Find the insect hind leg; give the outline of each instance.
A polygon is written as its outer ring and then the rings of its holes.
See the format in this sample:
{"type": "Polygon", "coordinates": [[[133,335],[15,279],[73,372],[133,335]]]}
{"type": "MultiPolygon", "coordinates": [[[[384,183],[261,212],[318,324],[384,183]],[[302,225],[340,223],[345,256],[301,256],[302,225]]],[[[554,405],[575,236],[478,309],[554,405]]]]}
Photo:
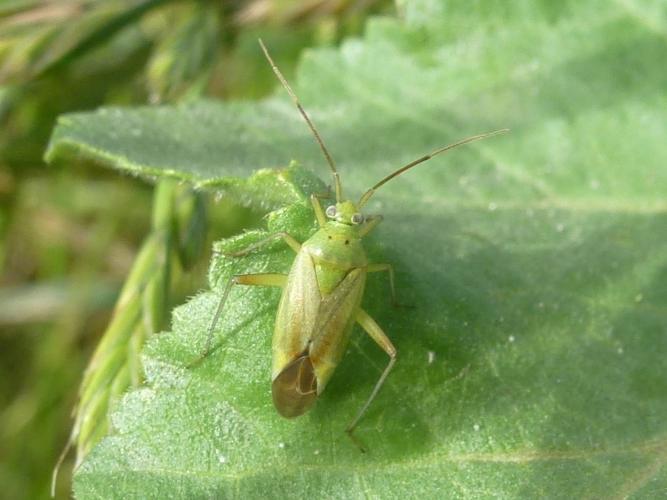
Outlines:
{"type": "Polygon", "coordinates": [[[276,273],[259,273],[255,274],[245,274],[232,276],[226,285],[217,307],[214,315],[207,332],[205,347],[199,357],[188,366],[194,366],[198,364],[210,354],[215,329],[220,319],[231,290],[234,285],[267,286],[284,287],[287,280],[287,275],[276,273]]]}
{"type": "Polygon", "coordinates": [[[360,308],[358,308],[356,316],[356,320],[369,335],[387,354],[390,358],[389,362],[382,373],[370,395],[354,419],[346,429],[348,435],[356,445],[360,448],[362,452],[366,451],[354,435],[353,432],[359,422],[378,393],[384,383],[396,360],[397,351],[390,340],[373,318],[360,308]]]}

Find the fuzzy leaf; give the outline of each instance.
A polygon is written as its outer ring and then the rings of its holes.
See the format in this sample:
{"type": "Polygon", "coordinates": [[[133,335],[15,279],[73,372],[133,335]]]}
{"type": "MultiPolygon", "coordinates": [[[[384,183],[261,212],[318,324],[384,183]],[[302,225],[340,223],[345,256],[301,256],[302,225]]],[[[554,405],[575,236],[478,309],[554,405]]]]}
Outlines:
{"type": "MultiPolygon", "coordinates": [[[[656,498],[667,490],[667,315],[667,183],[665,38],[667,22],[659,2],[476,2],[423,0],[405,2],[404,20],[373,19],[364,38],[345,42],[340,49],[309,51],[301,64],[296,89],[338,162],[346,193],[354,198],[388,172],[431,149],[469,134],[508,126],[512,132],[435,159],[385,186],[368,205],[368,212],[385,214],[385,222],[366,240],[371,259],[395,265],[399,299],[415,309],[391,309],[386,275],[371,275],[363,305],[399,348],[397,366],[359,427],[358,435],[371,451],[361,455],[342,431],[370,392],[388,358],[357,329],[349,351],[312,413],[293,421],[281,420],[272,407],[270,396],[270,339],[279,290],[255,288],[235,288],[216,332],[216,350],[193,370],[185,367],[201,349],[224,283],[233,272],[286,272],[294,255],[279,242],[244,259],[214,258],[211,275],[213,291],[203,293],[174,312],[173,332],[157,336],[145,352],[148,387],[128,394],[113,418],[116,432],[94,450],[78,471],[75,488],[77,497],[266,498],[307,497],[372,498],[656,498]]],[[[144,176],[173,176],[285,207],[271,216],[268,231],[287,230],[303,241],[315,225],[304,196],[318,187],[297,166],[274,176],[263,192],[254,181],[238,181],[259,167],[284,167],[292,158],[326,176],[325,164],[299,116],[282,93],[260,104],[200,102],[186,107],[104,111],[63,117],[54,135],[48,158],[66,158],[73,151],[144,176]]],[[[238,249],[263,236],[250,232],[221,246],[238,249]]]]}

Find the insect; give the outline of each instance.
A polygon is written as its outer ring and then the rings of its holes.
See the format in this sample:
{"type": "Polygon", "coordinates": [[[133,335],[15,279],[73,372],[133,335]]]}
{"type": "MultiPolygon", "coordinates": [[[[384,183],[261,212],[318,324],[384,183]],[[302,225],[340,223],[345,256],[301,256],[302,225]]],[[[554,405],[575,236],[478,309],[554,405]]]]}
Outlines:
{"type": "Polygon", "coordinates": [[[389,357],[389,361],[376,383],[370,395],[346,429],[349,436],[356,442],[353,431],[382,386],[396,361],[397,350],[378,324],[361,306],[366,279],[369,273],[388,272],[392,301],[396,303],[394,272],[390,263],[369,263],[361,242],[383,219],[381,215],[363,215],[361,210],[377,190],[387,182],[419,164],[450,149],[506,131],[505,129],[470,137],[436,150],[403,166],[378,182],[364,193],[358,202],[343,199],[340,178],[333,159],[319,133],[290,86],[274,62],[263,42],[259,40],[260,46],[273,70],[310,129],[332,172],[336,203],[323,209],[317,196],[311,196],[311,202],[320,229],[303,244],[285,232],[277,233],[242,250],[226,255],[237,257],[243,256],[277,239],[282,239],[297,254],[288,274],[270,273],[235,275],[228,281],[209,329],[205,353],[209,352],[214,331],[233,285],[273,286],[283,288],[277,312],[273,339],[272,394],[274,406],[280,415],[287,418],[297,417],[308,411],[325,388],[345,352],[353,325],[357,322],[389,357]]]}

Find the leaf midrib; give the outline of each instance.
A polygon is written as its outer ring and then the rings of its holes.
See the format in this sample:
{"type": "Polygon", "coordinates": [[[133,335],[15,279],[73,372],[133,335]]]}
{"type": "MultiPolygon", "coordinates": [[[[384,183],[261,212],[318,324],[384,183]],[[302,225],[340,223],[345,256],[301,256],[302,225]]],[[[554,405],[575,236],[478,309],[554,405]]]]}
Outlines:
{"type": "MultiPolygon", "coordinates": [[[[201,477],[239,480],[260,475],[274,474],[278,472],[296,474],[301,474],[305,471],[319,472],[328,471],[349,472],[352,467],[356,471],[374,472],[395,469],[416,469],[441,466],[445,463],[463,464],[478,463],[518,463],[523,464],[537,462],[587,460],[598,458],[637,454],[648,457],[655,456],[661,467],[667,463],[667,436],[656,439],[649,439],[630,446],[615,448],[592,448],[580,451],[568,450],[537,451],[528,449],[505,453],[473,453],[453,454],[439,453],[419,454],[418,460],[376,461],[364,464],[356,462],[352,464],[347,463],[299,464],[293,467],[286,467],[281,464],[263,466],[261,471],[250,468],[239,470],[233,473],[227,473],[222,471],[196,470],[190,467],[184,469],[152,467],[133,467],[131,474],[171,474],[175,476],[188,476],[197,475],[201,477]]],[[[109,473],[96,471],[95,475],[115,475],[114,471],[109,473]]]]}

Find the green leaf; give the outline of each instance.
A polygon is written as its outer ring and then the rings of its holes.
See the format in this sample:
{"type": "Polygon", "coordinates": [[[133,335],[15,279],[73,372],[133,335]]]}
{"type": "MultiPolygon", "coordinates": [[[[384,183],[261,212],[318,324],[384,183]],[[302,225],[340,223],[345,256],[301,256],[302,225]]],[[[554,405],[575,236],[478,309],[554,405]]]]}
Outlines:
{"type": "MultiPolygon", "coordinates": [[[[294,255],[279,242],[243,259],[214,258],[209,290],[173,312],[173,331],[154,338],[145,353],[148,387],[128,394],[113,417],[115,431],[93,451],[76,474],[76,497],[283,498],[287,497],[476,498],[657,498],[667,489],[667,313],[667,221],[666,74],[664,67],[667,21],[659,2],[469,2],[423,0],[404,3],[404,20],[374,19],[362,40],[347,40],[340,49],[308,51],[301,64],[296,89],[337,160],[346,194],[353,198],[395,168],[443,144],[473,133],[509,126],[511,133],[469,146],[433,160],[383,187],[367,205],[368,213],[384,213],[385,221],[366,241],[371,260],[395,265],[399,299],[415,309],[391,309],[386,276],[371,274],[363,304],[391,338],[399,352],[396,367],[357,430],[370,452],[362,455],[342,432],[372,389],[388,358],[357,329],[348,353],[313,411],[295,421],[282,420],[272,407],[270,395],[270,339],[279,290],[250,287],[234,289],[215,334],[216,350],[194,369],[185,366],[199,354],[225,282],[233,272],[286,272],[294,255]]],[[[325,177],[326,166],[300,117],[282,93],[260,104],[201,102],[183,107],[104,110],[98,113],[64,116],[55,132],[47,158],[54,160],[78,153],[140,175],[177,177],[253,200],[265,195],[267,206],[285,207],[270,215],[268,233],[284,229],[303,241],[314,229],[313,215],[304,199],[319,187],[299,167],[240,180],[259,167],[283,167],[293,158],[325,177]]],[[[264,236],[254,231],[219,245],[238,249],[264,236]]]]}

